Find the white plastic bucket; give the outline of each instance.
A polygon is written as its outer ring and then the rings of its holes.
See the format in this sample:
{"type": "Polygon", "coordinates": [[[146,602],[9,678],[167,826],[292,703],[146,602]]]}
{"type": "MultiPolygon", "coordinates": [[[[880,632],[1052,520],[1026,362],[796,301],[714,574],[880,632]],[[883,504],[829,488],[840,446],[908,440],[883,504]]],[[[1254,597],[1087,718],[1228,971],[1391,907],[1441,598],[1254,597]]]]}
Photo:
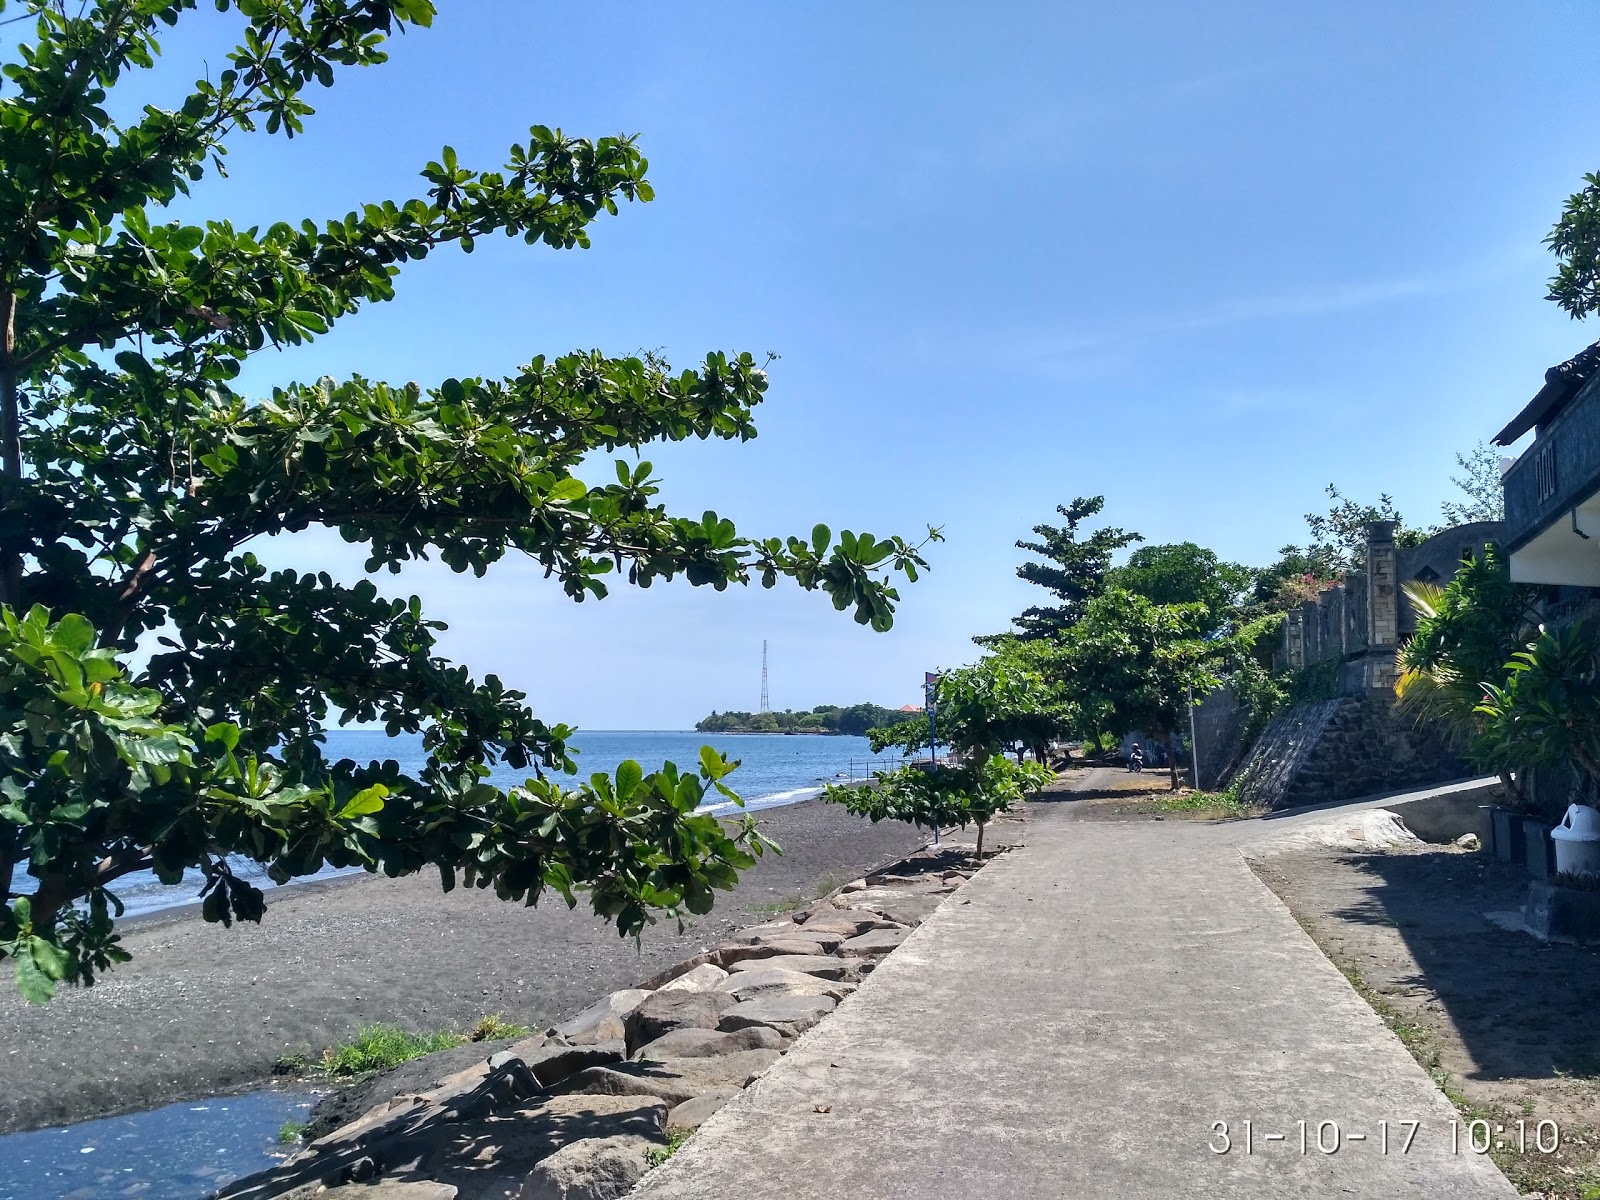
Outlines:
{"type": "Polygon", "coordinates": [[[1554,845],[1557,873],[1600,875],[1600,810],[1587,806],[1574,804],[1569,807],[1561,823],[1552,829],[1550,835],[1554,845]]]}

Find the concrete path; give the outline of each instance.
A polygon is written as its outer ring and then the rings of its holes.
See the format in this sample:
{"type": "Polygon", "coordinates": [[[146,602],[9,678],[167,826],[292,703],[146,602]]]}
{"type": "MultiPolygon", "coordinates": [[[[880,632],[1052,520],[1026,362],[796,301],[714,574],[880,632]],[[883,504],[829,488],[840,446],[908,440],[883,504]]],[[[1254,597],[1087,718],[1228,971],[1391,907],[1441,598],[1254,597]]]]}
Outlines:
{"type": "Polygon", "coordinates": [[[1271,823],[1201,826],[1174,821],[1080,822],[1065,804],[1039,803],[1022,847],[994,862],[931,917],[830,1017],[638,1187],[639,1199],[845,1197],[855,1200],[1008,1200],[1032,1197],[1514,1197],[1516,1193],[1488,1159],[1452,1149],[1453,1107],[1242,860],[1240,841],[1302,821],[1327,820],[1325,811],[1271,823]]]}

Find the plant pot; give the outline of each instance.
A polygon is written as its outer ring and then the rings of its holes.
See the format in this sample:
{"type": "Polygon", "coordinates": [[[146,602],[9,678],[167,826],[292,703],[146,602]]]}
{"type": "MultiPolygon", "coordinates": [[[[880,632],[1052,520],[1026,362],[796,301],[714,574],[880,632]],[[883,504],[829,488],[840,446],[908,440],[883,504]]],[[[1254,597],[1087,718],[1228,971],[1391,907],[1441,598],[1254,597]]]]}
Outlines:
{"type": "Polygon", "coordinates": [[[1495,857],[1501,861],[1520,864],[1525,859],[1525,847],[1522,835],[1523,814],[1496,805],[1491,811],[1492,836],[1491,845],[1495,857]]]}
{"type": "Polygon", "coordinates": [[[1550,880],[1555,874],[1555,861],[1554,844],[1550,836],[1551,826],[1526,817],[1521,821],[1524,849],[1524,861],[1530,875],[1534,880],[1550,880]]]}

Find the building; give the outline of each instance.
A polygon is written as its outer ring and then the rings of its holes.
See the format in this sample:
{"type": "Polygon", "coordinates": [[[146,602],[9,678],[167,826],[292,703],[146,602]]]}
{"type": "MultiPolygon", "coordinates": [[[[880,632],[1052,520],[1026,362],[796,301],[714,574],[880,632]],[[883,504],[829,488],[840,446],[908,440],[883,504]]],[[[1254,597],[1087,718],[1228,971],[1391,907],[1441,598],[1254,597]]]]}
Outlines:
{"type": "Polygon", "coordinates": [[[1511,580],[1524,583],[1600,587],[1600,345],[1598,341],[1570,360],[1546,371],[1544,386],[1493,441],[1507,448],[1533,429],[1535,442],[1504,473],[1505,519],[1501,547],[1508,553],[1511,580]]]}

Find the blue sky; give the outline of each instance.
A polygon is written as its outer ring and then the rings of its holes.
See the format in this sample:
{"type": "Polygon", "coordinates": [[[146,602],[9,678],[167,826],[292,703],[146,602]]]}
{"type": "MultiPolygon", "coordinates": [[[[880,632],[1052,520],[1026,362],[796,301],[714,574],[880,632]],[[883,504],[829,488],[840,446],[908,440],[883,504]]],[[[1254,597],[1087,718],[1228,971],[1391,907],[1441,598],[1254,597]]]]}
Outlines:
{"type": "MultiPolygon", "coordinates": [[[[927,580],[907,590],[895,630],[876,636],[795,589],[718,595],[681,585],[575,606],[527,564],[508,562],[481,581],[425,566],[381,586],[417,594],[450,625],[445,652],[528,691],[540,715],[597,728],[683,728],[711,709],[756,706],[762,638],[769,640],[774,706],[915,699],[922,670],[971,660],[970,635],[998,629],[1036,596],[1014,576],[1016,539],[1074,495],[1105,493],[1108,518],[1155,541],[1196,540],[1235,560],[1261,564],[1298,537],[1329,481],[1363,500],[1388,491],[1412,521],[1434,521],[1458,452],[1491,435],[1539,387],[1542,372],[1598,336],[1542,298],[1552,262],[1540,242],[1585,171],[1600,170],[1600,11],[1581,3],[1388,5],[951,3],[583,5],[447,0],[435,27],[396,40],[390,63],[312,97],[320,110],[303,140],[239,140],[226,184],[202,188],[191,211],[247,223],[337,215],[359,202],[417,194],[416,170],[449,142],[467,164],[489,167],[535,121],[587,136],[639,132],[659,198],[596,224],[593,250],[560,254],[507,241],[441,255],[402,276],[398,301],[365,312],[313,347],[260,361],[255,383],[351,372],[399,380],[508,372],[538,352],[657,349],[686,362],[712,348],[779,352],[757,442],[651,449],[669,504],[690,514],[714,507],[752,534],[804,532],[816,521],[882,534],[944,526],[927,580]]],[[[360,558],[329,535],[307,534],[272,557],[352,576],[360,558]]],[[[208,16],[169,40],[172,63],[221,60],[220,25],[208,16]]]]}

